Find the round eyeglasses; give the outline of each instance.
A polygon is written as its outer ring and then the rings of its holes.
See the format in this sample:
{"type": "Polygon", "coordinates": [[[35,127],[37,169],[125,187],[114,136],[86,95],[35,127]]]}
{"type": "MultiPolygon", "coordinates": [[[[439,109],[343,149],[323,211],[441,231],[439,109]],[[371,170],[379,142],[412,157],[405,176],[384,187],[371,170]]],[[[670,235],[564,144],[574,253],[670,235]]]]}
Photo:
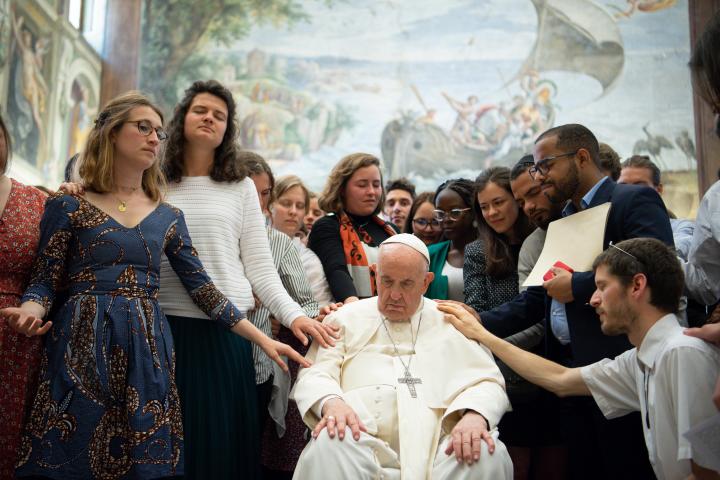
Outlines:
{"type": "Polygon", "coordinates": [[[436,229],[440,229],[441,225],[440,221],[433,219],[416,218],[411,222],[419,229],[426,229],[429,227],[434,230],[436,229]]]}
{"type": "Polygon", "coordinates": [[[151,123],[147,120],[140,120],[136,121],[128,121],[125,123],[133,123],[137,125],[137,128],[140,134],[144,136],[149,136],[154,130],[156,134],[159,141],[163,141],[167,139],[168,135],[162,127],[158,127],[154,128],[151,123]]]}

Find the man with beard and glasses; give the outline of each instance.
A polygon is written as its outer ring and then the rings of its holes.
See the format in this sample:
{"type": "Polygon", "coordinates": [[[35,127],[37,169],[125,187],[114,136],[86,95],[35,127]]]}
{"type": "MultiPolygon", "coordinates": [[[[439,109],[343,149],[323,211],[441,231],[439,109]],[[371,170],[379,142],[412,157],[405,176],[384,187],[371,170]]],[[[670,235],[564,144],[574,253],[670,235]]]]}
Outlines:
{"type": "MultiPolygon", "coordinates": [[[[714,387],[714,375],[720,367],[720,349],[698,339],[684,335],[677,314],[683,287],[683,276],[674,252],[659,240],[643,238],[614,243],[594,261],[596,289],[589,302],[599,316],[602,332],[606,335],[627,337],[635,347],[610,360],[606,358],[580,368],[568,368],[518,348],[491,334],[466,311],[453,304],[440,305],[439,309],[448,314],[447,318],[466,336],[488,347],[492,352],[521,376],[561,396],[591,396],[605,416],[612,419],[635,411],[634,419],[642,425],[649,458],[658,479],[718,479],[720,475],[709,468],[715,461],[695,450],[683,435],[689,429],[717,414],[710,397],[714,387]]],[[[627,468],[617,456],[616,460],[620,468],[627,468]]],[[[618,455],[622,451],[614,444],[618,455]]]]}
{"type": "MultiPolygon", "coordinates": [[[[612,242],[641,237],[655,238],[673,247],[673,237],[666,208],[655,190],[633,185],[620,185],[603,175],[599,167],[598,141],[589,129],[579,124],[569,124],[550,129],[539,136],[535,144],[533,155],[535,163],[529,171],[534,180],[540,183],[544,194],[556,205],[564,205],[561,215],[565,216],[611,201],[603,243],[604,249],[612,242]]],[[[605,358],[613,358],[632,347],[625,337],[609,337],[602,334],[598,317],[588,303],[595,288],[593,272],[576,272],[571,274],[561,269],[553,269],[555,276],[541,287],[530,287],[510,302],[478,315],[484,326],[495,335],[506,338],[546,318],[545,352],[546,357],[573,367],[585,366],[605,358]]],[[[636,414],[607,421],[591,399],[569,399],[567,412],[563,417],[564,428],[568,437],[571,478],[613,478],[644,479],[653,477],[636,414]]]]}

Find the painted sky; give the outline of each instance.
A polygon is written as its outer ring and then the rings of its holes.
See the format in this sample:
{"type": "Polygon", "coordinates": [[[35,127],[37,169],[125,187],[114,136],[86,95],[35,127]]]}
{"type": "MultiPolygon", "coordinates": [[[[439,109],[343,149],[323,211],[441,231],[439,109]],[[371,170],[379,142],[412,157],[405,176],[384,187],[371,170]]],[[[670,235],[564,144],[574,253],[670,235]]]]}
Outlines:
{"type": "MultiPolygon", "coordinates": [[[[355,151],[366,151],[379,155],[379,140],[383,127],[403,110],[423,111],[409,86],[416,85],[430,108],[438,109],[436,123],[448,132],[456,115],[441,95],[443,91],[460,100],[476,94],[482,103],[506,102],[519,91],[517,85],[506,86],[531,51],[535,41],[538,19],[532,0],[389,0],[373,2],[350,0],[327,5],[323,2],[301,2],[310,19],[310,23],[299,23],[289,30],[285,27],[260,26],[228,49],[246,53],[255,47],[291,61],[304,58],[316,60],[324,71],[340,71],[362,83],[381,86],[381,94],[351,92],[326,94],[325,99],[349,104],[358,116],[359,124],[341,138],[337,145],[305,156],[301,160],[279,168],[280,174],[300,170],[315,188],[321,185],[329,169],[341,155],[355,151]]],[[[622,157],[630,156],[637,141],[645,138],[642,128],[646,124],[652,134],[665,136],[672,142],[682,130],[693,131],[691,85],[686,65],[690,54],[687,0],[678,0],[675,6],[653,13],[637,12],[629,18],[619,18],[617,23],[625,51],[625,65],[613,89],[603,93],[599,83],[588,76],[563,72],[546,72],[543,76],[557,83],[558,90],[553,102],[557,108],[555,124],[578,122],[591,128],[600,140],[611,144],[622,157]]],[[[663,153],[668,169],[683,169],[688,165],[685,157],[676,149],[663,153]]],[[[611,15],[627,8],[627,2],[620,0],[599,0],[595,2],[611,15]]],[[[552,0],[571,9],[581,9],[589,0],[552,0]]],[[[428,188],[438,179],[417,179],[428,188]]],[[[476,174],[478,166],[468,166],[467,176],[476,174]]],[[[215,46],[210,49],[224,50],[229,48],[215,46]]]]}
{"type": "Polygon", "coordinates": [[[295,56],[340,56],[356,60],[391,61],[431,61],[524,58],[531,47],[535,37],[536,17],[534,8],[529,0],[440,1],[436,0],[396,1],[387,0],[378,2],[351,1],[338,3],[330,7],[318,2],[303,2],[303,7],[312,19],[310,23],[301,23],[279,35],[278,30],[269,26],[257,28],[249,38],[237,43],[235,49],[257,44],[267,45],[273,53],[295,56]]]}

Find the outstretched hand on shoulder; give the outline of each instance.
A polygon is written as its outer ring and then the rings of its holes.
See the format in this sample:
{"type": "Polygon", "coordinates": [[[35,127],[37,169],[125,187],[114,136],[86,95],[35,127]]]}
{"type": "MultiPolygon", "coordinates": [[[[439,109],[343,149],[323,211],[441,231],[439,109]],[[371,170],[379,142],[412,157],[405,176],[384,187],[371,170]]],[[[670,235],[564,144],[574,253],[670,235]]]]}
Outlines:
{"type": "Polygon", "coordinates": [[[455,327],[459,331],[468,338],[484,344],[487,339],[493,336],[484,327],[480,321],[480,318],[475,316],[466,309],[456,303],[444,302],[439,302],[437,309],[445,314],[445,319],[455,327]]]}

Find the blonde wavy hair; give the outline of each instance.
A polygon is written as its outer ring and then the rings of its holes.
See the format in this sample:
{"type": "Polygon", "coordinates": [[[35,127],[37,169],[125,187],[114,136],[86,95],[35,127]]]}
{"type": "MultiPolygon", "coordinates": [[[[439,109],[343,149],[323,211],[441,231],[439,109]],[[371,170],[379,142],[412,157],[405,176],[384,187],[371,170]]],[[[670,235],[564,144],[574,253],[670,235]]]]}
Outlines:
{"type": "MultiPolygon", "coordinates": [[[[380,172],[381,179],[381,185],[383,184],[382,173],[380,162],[378,158],[370,154],[364,153],[353,153],[342,158],[333,168],[329,176],[324,189],[318,200],[320,208],[326,212],[332,212],[339,215],[345,208],[343,197],[345,193],[345,188],[348,181],[356,171],[362,168],[375,165],[380,172]]],[[[384,188],[377,206],[373,213],[376,214],[380,213],[385,200],[384,188]]]]}
{"type": "MultiPolygon", "coordinates": [[[[308,213],[310,206],[310,192],[299,177],[295,175],[285,175],[278,178],[273,189],[273,200],[276,201],[289,190],[295,187],[300,187],[303,192],[305,204],[305,213],[308,213]]],[[[271,209],[272,205],[270,205],[271,209]]]]}
{"type": "MultiPolygon", "coordinates": [[[[139,107],[148,107],[154,110],[163,122],[164,118],[162,112],[144,95],[137,91],[129,91],[114,98],[100,112],[90,133],[80,160],[79,175],[85,187],[98,193],[112,192],[115,187],[114,168],[115,151],[112,141],[112,135],[119,130],[128,119],[132,110],[139,107]]],[[[154,201],[159,201],[165,192],[166,182],[160,163],[159,154],[153,165],[143,173],[142,184],[143,191],[154,201]]]]}

